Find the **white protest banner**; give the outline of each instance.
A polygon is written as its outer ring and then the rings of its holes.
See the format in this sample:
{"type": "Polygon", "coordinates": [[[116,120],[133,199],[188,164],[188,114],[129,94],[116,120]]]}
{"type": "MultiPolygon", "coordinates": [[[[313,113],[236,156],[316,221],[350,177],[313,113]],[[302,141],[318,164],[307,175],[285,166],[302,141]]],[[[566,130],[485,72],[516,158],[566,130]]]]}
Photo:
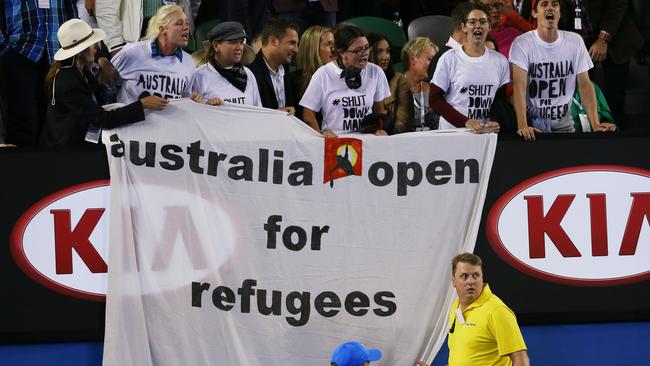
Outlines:
{"type": "Polygon", "coordinates": [[[450,259],[460,252],[473,250],[496,143],[496,135],[424,132],[384,137],[354,134],[338,139],[324,139],[295,118],[282,112],[253,107],[230,105],[212,107],[184,100],[171,103],[164,111],[149,113],[145,122],[104,132],[111,176],[109,264],[104,362],[108,366],[187,365],[328,365],[334,346],[351,339],[384,351],[379,365],[411,365],[421,353],[437,351],[447,332],[446,313],[452,297],[450,259]]]}

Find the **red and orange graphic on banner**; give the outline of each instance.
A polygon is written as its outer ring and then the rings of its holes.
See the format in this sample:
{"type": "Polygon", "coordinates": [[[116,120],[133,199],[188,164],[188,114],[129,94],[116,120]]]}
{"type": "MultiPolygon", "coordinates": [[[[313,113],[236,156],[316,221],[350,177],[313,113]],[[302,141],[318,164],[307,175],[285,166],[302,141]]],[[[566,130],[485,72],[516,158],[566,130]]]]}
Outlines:
{"type": "Polygon", "coordinates": [[[362,140],[353,138],[326,138],[324,146],[324,168],[323,183],[330,182],[330,186],[333,187],[333,180],[345,177],[351,175],[362,176],[362,140]]]}

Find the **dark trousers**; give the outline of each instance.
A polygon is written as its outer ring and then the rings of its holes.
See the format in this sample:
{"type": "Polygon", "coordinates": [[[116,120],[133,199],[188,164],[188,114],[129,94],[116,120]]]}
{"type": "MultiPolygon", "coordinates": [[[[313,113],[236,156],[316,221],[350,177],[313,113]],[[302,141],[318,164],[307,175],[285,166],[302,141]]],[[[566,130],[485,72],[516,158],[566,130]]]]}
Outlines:
{"type": "Polygon", "coordinates": [[[608,57],[602,64],[603,67],[604,87],[601,85],[604,96],[608,103],[613,114],[614,120],[619,127],[624,131],[627,117],[625,111],[625,93],[628,75],[629,73],[629,62],[622,64],[615,64],[608,57]]]}
{"type": "Polygon", "coordinates": [[[0,60],[2,64],[0,68],[4,71],[4,81],[2,86],[5,90],[7,110],[6,131],[6,142],[22,146],[37,145],[46,106],[44,87],[44,80],[49,68],[49,64],[45,53],[39,62],[35,63],[13,50],[9,50],[0,60]]]}

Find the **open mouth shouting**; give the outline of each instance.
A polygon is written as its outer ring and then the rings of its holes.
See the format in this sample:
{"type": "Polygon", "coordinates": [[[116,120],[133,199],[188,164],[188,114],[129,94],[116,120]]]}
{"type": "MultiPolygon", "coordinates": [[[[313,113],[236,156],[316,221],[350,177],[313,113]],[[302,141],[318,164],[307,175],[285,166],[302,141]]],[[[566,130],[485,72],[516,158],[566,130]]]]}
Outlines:
{"type": "Polygon", "coordinates": [[[368,56],[364,56],[360,58],[359,61],[360,64],[365,66],[366,65],[367,65],[369,59],[368,56]]]}
{"type": "Polygon", "coordinates": [[[472,34],[475,38],[480,38],[484,35],[484,31],[480,29],[475,29],[472,34]]]}
{"type": "Polygon", "coordinates": [[[555,14],[551,11],[547,11],[545,15],[545,19],[550,22],[553,22],[555,19],[555,14]]]}

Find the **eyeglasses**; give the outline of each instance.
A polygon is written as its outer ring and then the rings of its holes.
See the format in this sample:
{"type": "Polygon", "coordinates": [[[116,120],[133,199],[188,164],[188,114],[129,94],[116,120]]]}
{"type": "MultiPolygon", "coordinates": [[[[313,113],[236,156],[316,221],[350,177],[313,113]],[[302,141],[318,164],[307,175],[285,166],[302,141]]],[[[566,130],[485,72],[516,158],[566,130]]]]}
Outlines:
{"type": "Polygon", "coordinates": [[[477,24],[479,24],[483,26],[488,24],[489,22],[487,18],[482,18],[478,19],[474,18],[470,18],[465,21],[465,23],[469,25],[474,26],[477,24]]]}
{"type": "Polygon", "coordinates": [[[345,52],[355,53],[353,54],[359,55],[363,54],[368,53],[372,50],[372,47],[370,45],[366,45],[366,46],[357,48],[352,50],[348,50],[345,52]]]}

